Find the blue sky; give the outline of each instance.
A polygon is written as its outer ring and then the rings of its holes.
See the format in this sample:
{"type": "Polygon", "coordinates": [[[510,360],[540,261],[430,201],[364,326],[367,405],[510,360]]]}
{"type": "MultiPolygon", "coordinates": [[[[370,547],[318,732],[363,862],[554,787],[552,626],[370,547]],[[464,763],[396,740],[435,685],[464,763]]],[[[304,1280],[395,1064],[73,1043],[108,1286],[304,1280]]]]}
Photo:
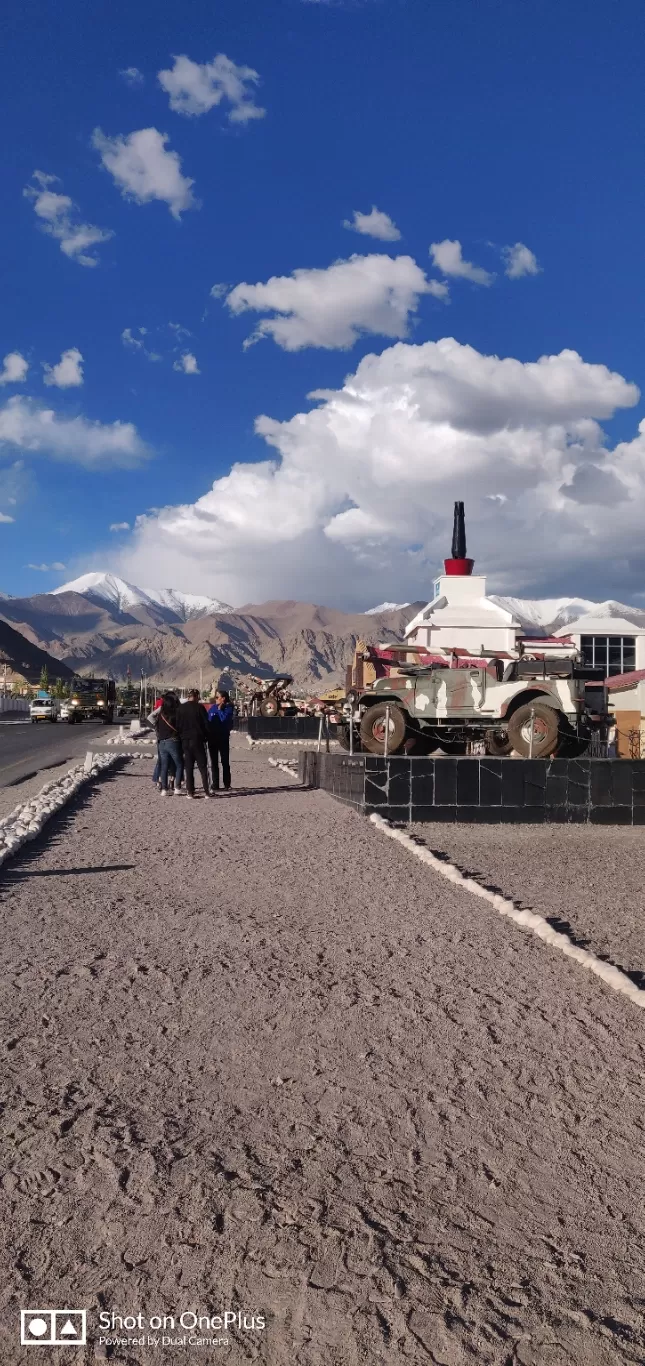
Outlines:
{"type": "Polygon", "coordinates": [[[499,590],[638,599],[645,588],[642,530],[645,438],[638,435],[643,390],[643,11],[638,4],[414,0],[191,0],[190,5],[114,0],[91,8],[24,1],[5,6],[0,57],[4,168],[2,356],[18,356],[0,389],[0,513],[0,586],[11,594],[44,591],[88,568],[108,568],[147,586],[211,592],[236,603],[281,595],[349,606],[422,595],[443,552],[452,497],[466,499],[471,551],[499,590]],[[342,226],[374,206],[396,226],[377,237],[342,226]],[[575,350],[582,360],[529,369],[538,358],[575,350]],[[89,223],[106,235],[83,250],[73,234],[89,223]],[[455,338],[454,351],[421,350],[443,338],[455,338]],[[514,275],[507,249],[527,248],[514,275]],[[285,330],[270,325],[296,299],[285,330]],[[335,263],[357,257],[347,273],[329,274],[335,263]],[[482,357],[513,358],[506,369],[482,357]],[[188,78],[174,59],[189,58],[188,78]],[[144,144],[131,136],[156,129],[144,144]]]}

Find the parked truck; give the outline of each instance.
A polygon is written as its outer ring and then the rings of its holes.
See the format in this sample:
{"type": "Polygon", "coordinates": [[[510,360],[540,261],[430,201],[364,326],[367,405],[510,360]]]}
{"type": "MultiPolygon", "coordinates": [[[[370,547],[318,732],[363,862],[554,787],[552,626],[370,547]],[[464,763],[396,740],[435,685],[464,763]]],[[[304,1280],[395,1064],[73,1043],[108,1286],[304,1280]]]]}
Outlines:
{"type": "Polygon", "coordinates": [[[447,664],[401,665],[398,672],[377,680],[365,689],[349,689],[339,738],[345,748],[353,747],[373,754],[398,753],[428,754],[439,748],[449,754],[465,754],[473,741],[482,742],[486,752],[496,756],[516,754],[536,758],[551,755],[574,757],[586,751],[594,734],[601,732],[609,719],[603,670],[584,667],[573,658],[518,658],[509,662],[483,659],[480,666],[452,668],[447,664]]]}

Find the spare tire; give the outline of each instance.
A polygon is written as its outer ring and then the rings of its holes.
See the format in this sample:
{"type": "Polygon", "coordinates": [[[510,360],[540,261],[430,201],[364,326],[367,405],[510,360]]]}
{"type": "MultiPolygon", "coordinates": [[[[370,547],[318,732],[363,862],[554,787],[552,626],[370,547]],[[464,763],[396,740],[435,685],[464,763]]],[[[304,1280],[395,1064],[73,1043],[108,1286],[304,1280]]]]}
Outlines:
{"type": "Polygon", "coordinates": [[[513,746],[506,730],[503,729],[497,730],[490,729],[485,733],[484,742],[486,753],[491,756],[500,757],[508,756],[512,752],[513,746]]]}
{"type": "Polygon", "coordinates": [[[259,710],[261,716],[268,717],[273,717],[278,714],[279,706],[278,701],[275,697],[271,696],[260,702],[259,710]]]}
{"type": "MultiPolygon", "coordinates": [[[[338,723],[336,730],[336,737],[342,749],[349,752],[350,748],[350,742],[349,723],[342,721],[338,723]]],[[[356,753],[360,752],[361,747],[355,727],[352,744],[353,752],[356,753]]]]}
{"type": "Polygon", "coordinates": [[[382,702],[368,708],[361,718],[360,729],[361,748],[371,754],[383,755],[385,751],[385,733],[386,711],[389,707],[389,727],[387,753],[393,754],[403,750],[406,734],[406,715],[396,704],[382,702]]]}
{"type": "Polygon", "coordinates": [[[521,757],[529,757],[532,750],[532,757],[539,758],[553,754],[559,746],[561,714],[548,704],[541,702],[531,702],[518,707],[508,720],[508,735],[513,748],[521,757]],[[531,745],[531,729],[533,733],[533,740],[531,745]]]}

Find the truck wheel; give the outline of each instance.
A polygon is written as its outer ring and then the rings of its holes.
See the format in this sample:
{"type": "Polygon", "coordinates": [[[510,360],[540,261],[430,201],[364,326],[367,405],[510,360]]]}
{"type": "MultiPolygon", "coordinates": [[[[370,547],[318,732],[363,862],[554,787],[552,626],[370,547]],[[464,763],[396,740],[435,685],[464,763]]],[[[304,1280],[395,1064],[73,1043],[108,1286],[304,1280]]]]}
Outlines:
{"type": "Polygon", "coordinates": [[[433,742],[429,741],[426,735],[418,734],[409,735],[404,744],[404,754],[414,757],[427,757],[436,746],[433,742]]]}
{"type": "Polygon", "coordinates": [[[553,754],[557,748],[560,736],[560,713],[550,706],[544,703],[535,702],[522,705],[513,713],[508,722],[508,735],[514,749],[523,757],[529,757],[532,748],[532,757],[538,758],[553,754]],[[531,746],[531,729],[534,734],[531,746]]]}
{"type": "Polygon", "coordinates": [[[511,754],[513,746],[505,729],[499,730],[490,730],[485,733],[484,740],[486,753],[491,756],[498,757],[504,757],[511,754]]]}
{"type": "Polygon", "coordinates": [[[273,698],[267,698],[260,703],[259,710],[260,715],[266,717],[275,717],[278,713],[279,708],[277,700],[273,698]]]}
{"type": "MultiPolygon", "coordinates": [[[[360,725],[360,735],[362,748],[372,754],[383,755],[385,750],[385,728],[387,703],[378,703],[367,710],[362,717],[360,725]]],[[[389,704],[389,730],[387,750],[389,755],[403,750],[406,734],[406,718],[400,708],[394,704],[389,704]]]]}
{"type": "Polygon", "coordinates": [[[467,741],[445,740],[440,737],[439,742],[440,747],[446,755],[457,756],[462,756],[466,754],[467,746],[467,741]]]}
{"type": "MultiPolygon", "coordinates": [[[[349,724],[342,722],[337,725],[336,733],[336,737],[342,749],[349,752],[350,746],[350,739],[349,724]]],[[[354,754],[360,750],[360,743],[355,732],[353,742],[354,754]]]]}

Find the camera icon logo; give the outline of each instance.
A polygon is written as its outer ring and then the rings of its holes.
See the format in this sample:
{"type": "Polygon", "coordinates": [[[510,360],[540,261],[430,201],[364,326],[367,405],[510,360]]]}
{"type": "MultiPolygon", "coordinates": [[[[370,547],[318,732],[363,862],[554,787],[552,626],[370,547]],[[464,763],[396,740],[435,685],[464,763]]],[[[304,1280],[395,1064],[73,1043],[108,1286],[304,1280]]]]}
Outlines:
{"type": "Polygon", "coordinates": [[[62,1310],[44,1309],[38,1310],[21,1311],[21,1345],[42,1346],[61,1346],[86,1345],[86,1311],[66,1309],[62,1310]]]}

